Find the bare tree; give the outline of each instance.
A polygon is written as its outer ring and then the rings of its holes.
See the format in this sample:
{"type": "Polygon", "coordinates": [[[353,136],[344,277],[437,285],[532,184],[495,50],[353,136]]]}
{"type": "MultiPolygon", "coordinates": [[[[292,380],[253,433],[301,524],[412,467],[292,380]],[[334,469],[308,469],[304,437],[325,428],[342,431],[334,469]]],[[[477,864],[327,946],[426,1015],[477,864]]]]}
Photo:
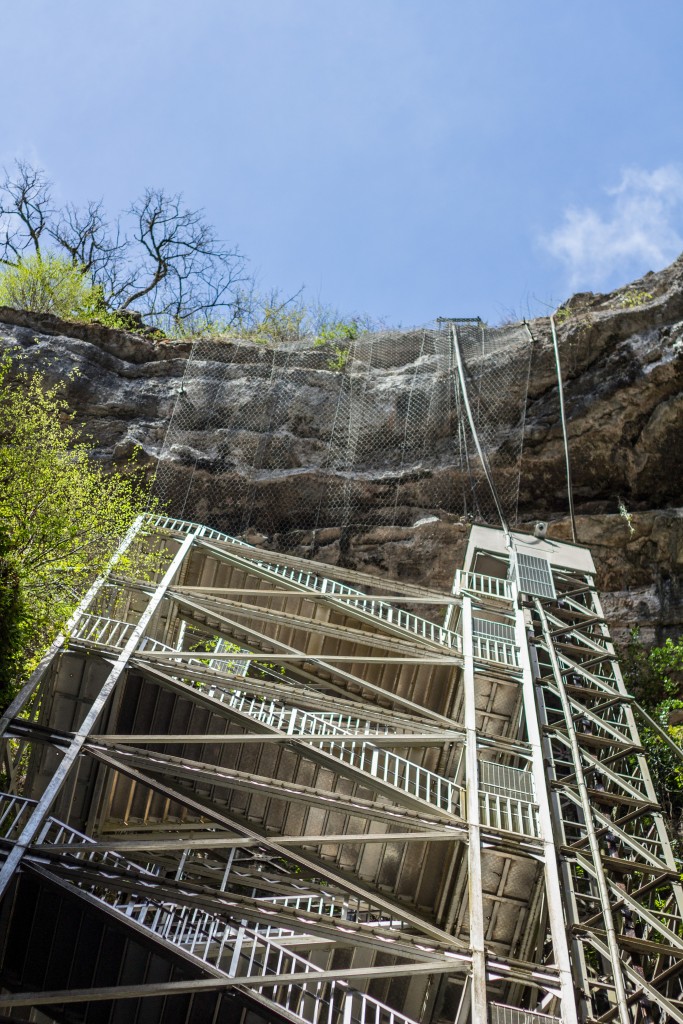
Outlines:
{"type": "Polygon", "coordinates": [[[222,242],[204,218],[203,211],[185,208],[181,195],[150,188],[121,216],[109,223],[101,200],[89,202],[83,209],[69,204],[58,210],[53,204],[52,185],[44,172],[18,160],[13,176],[6,172],[0,187],[0,262],[16,266],[29,251],[40,255],[43,248],[62,255],[81,268],[99,288],[104,308],[138,313],[157,326],[220,319],[230,322],[243,320],[250,279],[246,269],[246,261],[237,248],[222,242]]]}
{"type": "Polygon", "coordinates": [[[42,238],[55,212],[52,205],[51,184],[42,170],[34,168],[26,162],[16,160],[16,173],[13,178],[5,169],[0,189],[0,262],[15,266],[26,252],[33,251],[40,254],[42,238]]]}
{"type": "Polygon", "coordinates": [[[168,194],[164,190],[147,189],[139,200],[131,205],[128,212],[134,220],[134,236],[138,260],[127,281],[120,285],[116,297],[121,309],[139,309],[141,302],[151,315],[171,318],[180,321],[213,315],[219,310],[226,311],[233,305],[235,292],[246,280],[245,261],[236,248],[228,248],[217,238],[213,228],[204,221],[202,212],[183,207],[181,194],[168,194]]]}
{"type": "Polygon", "coordinates": [[[72,261],[88,272],[96,283],[101,283],[101,276],[111,273],[111,268],[125,259],[126,242],[122,239],[118,221],[111,230],[103,209],[103,204],[101,200],[89,202],[85,208],[79,208],[72,204],[68,204],[61,210],[49,229],[50,237],[60,250],[66,253],[72,261]]]}

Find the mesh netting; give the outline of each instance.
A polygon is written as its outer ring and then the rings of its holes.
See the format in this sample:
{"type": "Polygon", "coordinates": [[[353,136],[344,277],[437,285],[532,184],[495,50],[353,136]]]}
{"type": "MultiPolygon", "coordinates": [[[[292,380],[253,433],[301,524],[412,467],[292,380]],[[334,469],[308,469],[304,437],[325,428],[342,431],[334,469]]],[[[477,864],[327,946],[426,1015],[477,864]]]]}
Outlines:
{"type": "MultiPolygon", "coordinates": [[[[429,515],[497,523],[496,510],[473,444],[458,378],[452,325],[445,323],[429,328],[364,334],[354,341],[316,347],[311,340],[273,348],[248,342],[200,339],[195,343],[160,458],[155,491],[169,513],[239,534],[250,528],[267,532],[340,526],[410,525],[429,515]]],[[[477,430],[488,454],[501,502],[510,521],[515,522],[531,343],[525,327],[491,329],[474,321],[455,325],[466,370],[470,401],[477,430]]]]}

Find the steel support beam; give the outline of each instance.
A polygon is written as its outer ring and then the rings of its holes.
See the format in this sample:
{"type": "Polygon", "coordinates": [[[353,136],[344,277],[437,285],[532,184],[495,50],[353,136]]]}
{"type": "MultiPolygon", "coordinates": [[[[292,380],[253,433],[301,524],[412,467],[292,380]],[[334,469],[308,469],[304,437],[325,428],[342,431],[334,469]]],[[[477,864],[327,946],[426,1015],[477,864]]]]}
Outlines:
{"type": "Polygon", "coordinates": [[[165,595],[167,589],[181,565],[194,540],[194,534],[188,534],[181,544],[143,613],[130,638],[111,670],[64,754],[51,780],[35,807],[0,871],[0,899],[4,894],[23,856],[33,841],[54,800],[58,794],[99,716],[123,673],[149,622],[165,595]]]}
{"type": "Polygon", "coordinates": [[[607,940],[608,959],[611,965],[616,998],[621,1024],[632,1024],[627,1004],[627,995],[624,983],[623,969],[610,902],[609,892],[602,865],[601,853],[596,834],[591,803],[585,778],[581,753],[573,724],[571,707],[566,691],[564,679],[549,631],[547,619],[541,601],[536,597],[535,604],[537,613],[539,617],[561,702],[571,749],[576,780],[576,787],[578,792],[592,860],[595,867],[595,875],[607,940]]]}
{"type": "MultiPolygon", "coordinates": [[[[551,811],[550,795],[546,779],[541,737],[528,644],[527,623],[524,611],[518,607],[515,612],[515,624],[517,643],[520,650],[522,674],[522,687],[527,734],[532,753],[532,770],[538,809],[539,829],[544,851],[544,867],[546,898],[548,906],[548,917],[555,961],[559,972],[563,1024],[578,1024],[578,1020],[569,946],[565,924],[561,893],[561,885],[551,811]]],[[[514,584],[515,596],[518,587],[514,584]]]]}
{"type": "Polygon", "coordinates": [[[481,855],[481,838],[479,804],[479,778],[477,744],[476,713],[472,635],[472,602],[468,596],[464,596],[461,615],[464,659],[463,675],[466,743],[466,785],[467,825],[469,834],[468,851],[468,881],[469,937],[472,956],[471,1009],[473,1021],[485,1021],[487,1016],[486,954],[483,909],[481,855]]]}
{"type": "Polygon", "coordinates": [[[337,870],[330,864],[317,861],[303,851],[281,846],[269,836],[260,834],[231,815],[222,813],[176,788],[168,785],[147,774],[126,765],[107,754],[97,752],[98,759],[126,775],[139,781],[173,800],[197,811],[223,827],[255,840],[275,853],[280,854],[316,875],[321,873],[336,885],[406,921],[425,934],[438,940],[452,943],[454,948],[463,948],[464,944],[403,905],[387,899],[379,893],[359,884],[337,870]]]}

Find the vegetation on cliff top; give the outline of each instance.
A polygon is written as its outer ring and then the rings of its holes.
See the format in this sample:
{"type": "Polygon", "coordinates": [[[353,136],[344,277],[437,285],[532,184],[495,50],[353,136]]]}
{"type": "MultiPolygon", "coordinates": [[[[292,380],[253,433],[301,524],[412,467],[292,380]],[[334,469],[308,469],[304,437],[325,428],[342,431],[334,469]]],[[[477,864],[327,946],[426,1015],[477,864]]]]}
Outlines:
{"type": "Polygon", "coordinates": [[[0,184],[0,263],[17,269],[31,255],[40,260],[51,254],[76,267],[98,293],[103,312],[137,313],[154,326],[190,322],[220,315],[233,319],[242,312],[245,285],[250,285],[245,259],[237,248],[219,240],[213,227],[205,221],[203,211],[186,208],[181,195],[150,187],[121,214],[110,219],[100,201],[91,201],[83,208],[68,203],[60,207],[55,203],[51,183],[43,171],[18,160],[12,173],[6,172],[0,184]]]}
{"type": "Polygon", "coordinates": [[[238,248],[221,241],[201,210],[187,209],[181,195],[150,187],[121,214],[110,219],[101,201],[90,201],[83,209],[68,203],[60,207],[55,204],[51,183],[43,171],[19,160],[0,182],[0,304],[86,322],[96,321],[108,327],[146,333],[158,331],[160,337],[237,336],[260,343],[279,344],[308,338],[315,344],[328,345],[335,363],[343,360],[346,343],[374,324],[366,316],[343,317],[330,307],[302,301],[302,290],[292,296],[283,296],[278,290],[258,291],[238,248]]]}

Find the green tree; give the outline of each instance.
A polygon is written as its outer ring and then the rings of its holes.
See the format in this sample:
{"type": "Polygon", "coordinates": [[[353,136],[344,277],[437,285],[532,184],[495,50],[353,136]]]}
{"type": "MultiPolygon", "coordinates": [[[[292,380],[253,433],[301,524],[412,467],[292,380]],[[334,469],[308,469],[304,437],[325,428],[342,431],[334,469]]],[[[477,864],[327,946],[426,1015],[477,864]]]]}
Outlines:
{"type": "Polygon", "coordinates": [[[8,556],[10,547],[7,537],[0,533],[0,709],[5,706],[5,695],[10,695],[21,670],[24,652],[27,645],[28,621],[27,612],[16,569],[8,556]]]}
{"type": "Polygon", "coordinates": [[[64,318],[80,318],[96,307],[98,299],[98,290],[94,288],[81,267],[72,263],[68,259],[51,254],[36,253],[25,257],[14,266],[5,266],[0,275],[0,305],[46,313],[51,313],[64,318]]]}
{"type": "MultiPolygon", "coordinates": [[[[683,745],[683,648],[683,637],[677,641],[668,638],[663,645],[646,650],[635,630],[625,650],[620,653],[626,686],[639,703],[648,713],[670,736],[679,747],[683,745]]],[[[646,751],[648,765],[659,801],[670,818],[677,820],[683,816],[683,762],[651,727],[645,724],[640,729],[641,740],[646,751]]]]}
{"type": "MultiPolygon", "coordinates": [[[[19,677],[31,664],[32,657],[58,632],[94,578],[101,574],[136,515],[143,510],[144,498],[134,477],[108,474],[91,462],[91,449],[74,426],[59,387],[47,388],[41,374],[10,376],[11,363],[7,360],[0,364],[0,619],[0,706],[6,704],[19,677]]],[[[130,558],[118,568],[130,568],[130,558]]]]}
{"type": "Polygon", "coordinates": [[[33,255],[46,260],[51,252],[86,274],[90,284],[99,288],[100,312],[138,314],[154,327],[167,329],[183,324],[190,326],[222,319],[231,324],[243,313],[245,298],[244,288],[252,286],[245,259],[236,247],[223,242],[201,211],[186,207],[181,195],[150,187],[121,214],[110,220],[101,201],[90,201],[82,208],[69,203],[61,207],[54,201],[51,182],[42,170],[20,160],[0,180],[0,264],[18,268],[33,255]]]}

